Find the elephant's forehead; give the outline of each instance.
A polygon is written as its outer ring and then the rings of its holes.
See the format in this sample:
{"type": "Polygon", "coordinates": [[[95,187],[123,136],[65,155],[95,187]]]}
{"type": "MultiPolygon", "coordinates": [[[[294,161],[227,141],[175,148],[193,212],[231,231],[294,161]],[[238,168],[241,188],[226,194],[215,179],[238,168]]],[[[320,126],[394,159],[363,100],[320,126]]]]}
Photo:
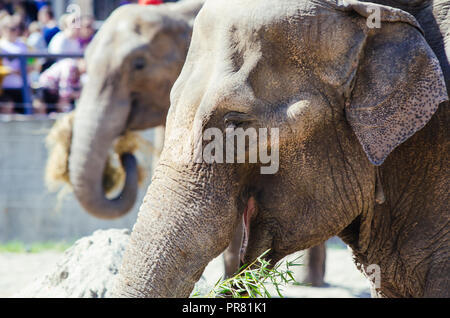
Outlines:
{"type": "MultiPolygon", "coordinates": [[[[348,52],[364,35],[358,26],[359,17],[353,17],[324,1],[278,0],[276,6],[272,1],[228,0],[210,0],[205,6],[196,21],[190,54],[188,58],[189,80],[196,83],[209,82],[203,86],[202,92],[208,101],[215,100],[214,96],[219,96],[223,99],[233,96],[243,95],[250,96],[249,92],[253,92],[256,99],[275,102],[290,97],[292,92],[297,92],[307,78],[314,76],[334,86],[338,86],[345,82],[352,61],[351,57],[342,62],[342,56],[348,56],[348,52]],[[288,88],[285,84],[296,81],[296,87],[288,88]]],[[[220,103],[202,103],[203,111],[210,112],[212,106],[220,103]]],[[[236,100],[219,104],[226,105],[232,103],[236,105],[245,104],[243,100],[236,100]]]]}
{"type": "Polygon", "coordinates": [[[212,0],[207,2],[204,8],[198,17],[194,28],[195,38],[207,44],[202,44],[204,51],[210,51],[214,54],[224,54],[229,56],[234,51],[241,51],[248,50],[251,44],[260,43],[265,58],[274,54],[283,58],[287,57],[279,54],[282,48],[290,56],[303,52],[309,55],[321,50],[318,59],[330,60],[344,53],[348,46],[348,42],[353,37],[352,30],[352,19],[344,18],[347,14],[336,9],[336,5],[326,0],[309,1],[303,0],[278,0],[275,5],[272,0],[212,0]]]}
{"type": "Polygon", "coordinates": [[[88,63],[95,65],[102,61],[106,60],[110,63],[120,64],[127,55],[135,49],[144,45],[149,42],[152,37],[162,28],[162,17],[154,12],[149,12],[145,10],[136,13],[136,7],[132,10],[128,10],[119,12],[108,20],[104,24],[89,46],[86,55],[88,63]]]}
{"type": "Polygon", "coordinates": [[[205,5],[197,17],[196,28],[201,29],[203,33],[215,33],[223,31],[227,31],[231,28],[250,28],[264,31],[281,24],[289,23],[291,27],[295,27],[304,20],[310,18],[317,19],[318,16],[329,15],[335,11],[336,5],[327,0],[279,0],[275,1],[271,0],[209,0],[205,5]]]}
{"type": "Polygon", "coordinates": [[[113,43],[117,46],[124,46],[128,44],[130,37],[143,36],[149,38],[161,29],[164,24],[164,21],[166,17],[163,13],[150,7],[143,7],[139,5],[128,5],[120,8],[114,12],[108,20],[104,24],[100,30],[97,38],[103,43],[113,43]]]}
{"type": "Polygon", "coordinates": [[[123,22],[125,26],[127,23],[130,27],[134,27],[136,25],[145,25],[153,24],[157,25],[162,23],[165,13],[151,6],[145,7],[138,5],[128,5],[120,8],[114,12],[112,16],[108,19],[106,23],[108,23],[113,27],[123,22]]]}
{"type": "Polygon", "coordinates": [[[171,118],[177,118],[177,123],[190,127],[195,117],[199,122],[208,122],[208,118],[215,114],[227,112],[229,108],[244,113],[262,111],[291,99],[301,91],[311,90],[313,83],[326,83],[333,86],[340,86],[346,81],[358,47],[352,42],[359,42],[364,35],[356,26],[355,17],[348,18],[346,13],[338,10],[326,1],[279,0],[276,4],[267,0],[209,0],[196,20],[189,54],[183,71],[172,92],[171,118]],[[343,61],[342,56],[348,56],[350,48],[355,48],[348,58],[343,61]]]}

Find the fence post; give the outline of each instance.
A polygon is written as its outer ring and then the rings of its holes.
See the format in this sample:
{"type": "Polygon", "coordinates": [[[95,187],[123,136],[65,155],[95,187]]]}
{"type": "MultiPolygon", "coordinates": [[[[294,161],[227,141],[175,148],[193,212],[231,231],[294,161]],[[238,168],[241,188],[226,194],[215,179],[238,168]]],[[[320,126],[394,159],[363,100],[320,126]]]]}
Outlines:
{"type": "Polygon", "coordinates": [[[32,99],[30,89],[28,83],[27,62],[27,58],[26,56],[22,56],[18,59],[20,59],[21,75],[23,83],[22,92],[23,104],[24,110],[24,114],[28,115],[33,113],[32,104],[32,99]]]}

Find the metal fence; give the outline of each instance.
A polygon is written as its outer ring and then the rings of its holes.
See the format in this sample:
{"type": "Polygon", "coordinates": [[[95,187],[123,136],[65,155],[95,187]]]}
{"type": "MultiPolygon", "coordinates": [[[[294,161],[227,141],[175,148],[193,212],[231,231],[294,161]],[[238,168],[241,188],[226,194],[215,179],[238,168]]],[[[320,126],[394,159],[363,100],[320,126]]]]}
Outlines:
{"type": "Polygon", "coordinates": [[[55,60],[66,58],[82,58],[84,54],[59,54],[37,53],[24,53],[20,54],[2,53],[0,51],[0,59],[5,58],[10,59],[19,59],[20,63],[20,71],[23,83],[22,90],[23,102],[24,114],[28,115],[33,114],[32,97],[31,88],[29,84],[27,67],[27,63],[29,59],[36,58],[43,58],[49,60],[55,60]]]}

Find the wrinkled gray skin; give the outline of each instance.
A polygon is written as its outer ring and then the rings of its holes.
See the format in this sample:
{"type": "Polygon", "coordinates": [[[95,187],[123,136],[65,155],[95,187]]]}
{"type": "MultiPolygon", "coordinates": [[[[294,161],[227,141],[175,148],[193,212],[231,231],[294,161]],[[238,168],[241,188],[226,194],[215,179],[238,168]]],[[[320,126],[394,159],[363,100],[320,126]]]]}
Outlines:
{"type": "Polygon", "coordinates": [[[192,34],[192,24],[196,14],[200,10],[203,1],[189,0],[178,3],[159,6],[146,6],[132,5],[124,6],[116,10],[100,29],[86,53],[89,81],[83,91],[75,117],[71,150],[69,161],[70,179],[75,195],[86,211],[99,218],[112,219],[120,217],[130,211],[135,203],[138,189],[136,159],[131,155],[126,154],[121,158],[126,174],[126,181],[122,192],[117,198],[111,199],[106,198],[102,184],[103,173],[109,150],[113,141],[127,130],[140,130],[164,125],[170,102],[170,91],[183,66],[192,34]]]}
{"type": "Polygon", "coordinates": [[[364,273],[371,264],[377,264],[381,272],[381,286],[375,290],[379,297],[450,297],[448,184],[449,176],[449,125],[448,96],[443,70],[448,84],[448,38],[447,14],[449,6],[435,0],[434,12],[426,6],[414,14],[422,25],[424,34],[413,16],[401,10],[378,6],[382,19],[382,28],[370,29],[366,23],[373,5],[350,1],[345,5],[336,5],[334,1],[279,0],[275,6],[272,0],[208,0],[196,19],[192,42],[184,68],[171,93],[171,107],[167,118],[166,141],[159,165],[140,211],[120,273],[115,294],[126,297],[187,297],[210,260],[221,253],[229,244],[244,215],[248,216],[248,245],[242,256],[246,264],[270,248],[268,258],[275,262],[289,254],[321,243],[337,234],[352,248],[356,262],[364,273]],[[183,147],[194,153],[194,133],[213,127],[224,130],[230,125],[244,127],[279,127],[280,169],[275,175],[260,175],[260,164],[215,164],[197,163],[188,156],[180,157],[183,147]],[[185,135],[177,135],[177,128],[184,128],[185,135]]]}
{"type": "MultiPolygon", "coordinates": [[[[203,0],[186,0],[178,3],[159,6],[145,6],[131,5],[119,8],[103,25],[87,52],[88,74],[91,79],[83,93],[76,115],[75,125],[73,131],[74,136],[69,163],[73,187],[76,196],[87,212],[99,218],[110,219],[121,217],[131,210],[135,203],[138,188],[135,159],[130,155],[125,155],[122,159],[127,175],[127,181],[122,193],[115,200],[106,198],[102,188],[102,174],[109,149],[113,140],[121,135],[126,129],[141,130],[164,125],[169,105],[170,90],[179,74],[184,63],[192,31],[193,20],[204,2],[203,0]]],[[[237,233],[235,243],[230,245],[225,255],[225,274],[230,277],[239,267],[239,253],[242,234],[237,233]]]]}

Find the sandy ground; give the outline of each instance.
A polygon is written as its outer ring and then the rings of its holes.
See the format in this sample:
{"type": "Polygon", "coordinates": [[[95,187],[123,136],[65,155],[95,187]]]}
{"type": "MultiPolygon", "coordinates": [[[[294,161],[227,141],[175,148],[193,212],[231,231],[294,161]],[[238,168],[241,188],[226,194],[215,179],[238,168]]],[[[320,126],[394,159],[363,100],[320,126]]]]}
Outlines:
{"type": "MultiPolygon", "coordinates": [[[[303,286],[288,286],[283,289],[283,293],[286,297],[303,298],[339,298],[370,297],[369,287],[367,281],[363,276],[356,268],[352,261],[350,252],[346,249],[331,249],[329,248],[327,252],[327,267],[326,278],[327,286],[323,288],[315,288],[303,286]]],[[[36,254],[0,254],[0,298],[11,297],[30,283],[35,279],[47,273],[57,261],[62,254],[54,252],[47,252],[36,254]]],[[[212,284],[218,280],[222,275],[223,271],[223,259],[220,257],[211,262],[206,269],[204,275],[208,285],[212,284]]]]}
{"type": "Polygon", "coordinates": [[[29,284],[35,279],[47,273],[58,260],[61,257],[62,253],[54,252],[43,252],[45,253],[29,254],[18,254],[0,253],[0,298],[12,297],[12,295],[19,291],[29,284]]]}

